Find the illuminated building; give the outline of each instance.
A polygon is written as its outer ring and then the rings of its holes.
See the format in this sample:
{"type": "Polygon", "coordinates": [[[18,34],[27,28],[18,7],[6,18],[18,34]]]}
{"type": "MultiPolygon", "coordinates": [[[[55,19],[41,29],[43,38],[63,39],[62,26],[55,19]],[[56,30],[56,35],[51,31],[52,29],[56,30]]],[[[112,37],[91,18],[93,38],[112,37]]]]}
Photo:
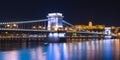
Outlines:
{"type": "Polygon", "coordinates": [[[75,29],[79,31],[82,30],[95,31],[103,31],[105,27],[105,25],[99,25],[101,24],[96,25],[92,25],[94,24],[90,21],[88,24],[89,25],[77,25],[76,24],[75,29]]]}
{"type": "Polygon", "coordinates": [[[89,27],[93,26],[91,20],[88,24],[89,27]]]}

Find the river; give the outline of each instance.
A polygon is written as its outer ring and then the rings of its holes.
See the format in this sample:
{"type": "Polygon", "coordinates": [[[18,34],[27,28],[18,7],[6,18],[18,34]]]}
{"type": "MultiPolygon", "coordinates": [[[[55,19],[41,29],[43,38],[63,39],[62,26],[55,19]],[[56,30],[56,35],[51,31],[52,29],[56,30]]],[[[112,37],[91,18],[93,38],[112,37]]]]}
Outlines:
{"type": "Polygon", "coordinates": [[[33,42],[24,42],[20,43],[18,42],[14,43],[16,42],[8,43],[0,43],[0,60],[120,60],[120,40],[118,39],[105,39],[103,40],[94,40],[86,41],[76,42],[72,42],[56,43],[49,43],[33,42]]]}

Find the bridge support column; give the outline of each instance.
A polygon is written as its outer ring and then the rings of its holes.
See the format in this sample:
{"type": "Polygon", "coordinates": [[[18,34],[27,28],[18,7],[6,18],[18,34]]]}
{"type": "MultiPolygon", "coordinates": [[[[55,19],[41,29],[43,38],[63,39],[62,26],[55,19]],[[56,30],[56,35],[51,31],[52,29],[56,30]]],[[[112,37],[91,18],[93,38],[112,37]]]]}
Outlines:
{"type": "Polygon", "coordinates": [[[111,34],[111,28],[110,27],[106,27],[105,30],[105,34],[106,34],[105,38],[111,38],[112,37],[111,34]]]}
{"type": "Polygon", "coordinates": [[[67,33],[49,33],[48,36],[48,41],[53,42],[61,42],[65,41],[66,36],[64,35],[67,33]]]}
{"type": "Polygon", "coordinates": [[[63,19],[63,17],[61,13],[49,13],[47,17],[48,17],[48,24],[47,29],[50,30],[56,30],[60,27],[63,27],[62,21],[63,19]]]}

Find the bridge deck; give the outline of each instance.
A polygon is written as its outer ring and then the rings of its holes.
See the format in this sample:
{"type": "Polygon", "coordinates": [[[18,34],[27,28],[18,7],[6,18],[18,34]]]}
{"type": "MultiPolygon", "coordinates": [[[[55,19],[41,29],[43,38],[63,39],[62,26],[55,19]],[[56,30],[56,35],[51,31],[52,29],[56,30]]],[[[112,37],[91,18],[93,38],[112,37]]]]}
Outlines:
{"type": "MultiPolygon", "coordinates": [[[[35,29],[37,30],[33,29],[16,29],[4,28],[0,28],[1,31],[20,31],[33,32],[58,32],[60,31],[50,30],[39,30],[35,29]]],[[[96,34],[100,35],[98,34],[105,35],[107,35],[105,33],[101,32],[88,32],[84,31],[86,32],[79,31],[75,32],[77,31],[62,31],[60,32],[69,33],[74,33],[87,34],[96,34]]]]}

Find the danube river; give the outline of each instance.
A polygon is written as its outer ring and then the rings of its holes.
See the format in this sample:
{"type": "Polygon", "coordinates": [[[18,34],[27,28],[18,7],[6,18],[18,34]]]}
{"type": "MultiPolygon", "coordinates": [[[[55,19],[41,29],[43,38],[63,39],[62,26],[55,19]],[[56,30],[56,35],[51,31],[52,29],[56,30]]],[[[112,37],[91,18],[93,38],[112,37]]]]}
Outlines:
{"type": "Polygon", "coordinates": [[[95,40],[97,39],[89,40],[85,41],[85,38],[84,41],[74,42],[57,43],[49,43],[33,42],[15,42],[17,43],[13,42],[9,43],[5,42],[4,43],[0,43],[0,60],[120,60],[120,40],[118,39],[111,39],[95,40]]]}

